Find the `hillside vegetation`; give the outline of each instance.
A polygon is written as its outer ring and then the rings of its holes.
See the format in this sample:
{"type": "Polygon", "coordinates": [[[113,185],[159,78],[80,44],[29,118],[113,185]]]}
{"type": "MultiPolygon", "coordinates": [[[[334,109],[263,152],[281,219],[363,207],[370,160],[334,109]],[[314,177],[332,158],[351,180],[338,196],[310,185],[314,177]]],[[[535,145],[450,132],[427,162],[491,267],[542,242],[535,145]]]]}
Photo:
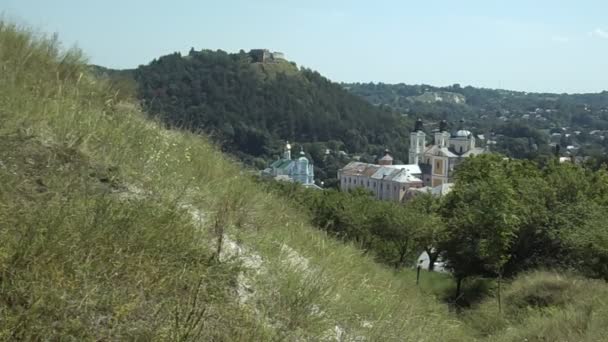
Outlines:
{"type": "Polygon", "coordinates": [[[119,72],[107,70],[106,74],[113,77],[120,75],[133,78],[137,83],[139,97],[147,111],[171,126],[208,134],[221,148],[256,168],[263,169],[281,153],[286,140],[294,143],[298,151],[302,145],[315,164],[318,179],[326,181],[335,177],[336,170],[345,164],[340,159],[339,151],[360,155],[371,160],[388,148],[395,152],[397,158],[403,161],[407,160],[407,145],[410,122],[390,110],[375,107],[312,70],[298,67],[293,63],[282,60],[265,63],[256,62],[247,52],[227,53],[223,51],[191,50],[187,56],[176,53],[160,57],[136,69],[119,72]],[[325,156],[326,148],[332,152],[329,156],[325,156]]]}
{"type": "MultiPolygon", "coordinates": [[[[503,315],[498,312],[492,295],[464,314],[451,312],[439,299],[454,289],[448,277],[424,273],[419,287],[415,286],[415,273],[408,269],[395,270],[376,263],[370,253],[311,226],[320,219],[250,179],[242,165],[222,154],[203,137],[189,132],[165,130],[163,123],[149,120],[135,102],[113,84],[92,75],[78,50],[62,51],[56,38],[44,37],[0,20],[0,274],[0,340],[75,340],[280,341],[515,341],[528,340],[597,341],[607,334],[605,295],[606,283],[558,273],[538,272],[525,275],[503,289],[503,315]]],[[[602,236],[601,208],[593,207],[590,234],[572,242],[580,245],[602,236]]],[[[592,270],[602,274],[601,263],[596,263],[592,270]]],[[[603,253],[600,243],[593,252],[603,253]]]]}
{"type": "Polygon", "coordinates": [[[244,175],[238,164],[226,158],[199,135],[165,130],[162,125],[146,119],[144,114],[127,98],[88,74],[79,51],[62,52],[56,39],[43,38],[3,21],[0,25],[0,108],[2,120],[0,135],[0,340],[74,339],[79,340],[214,340],[218,341],[323,340],[466,340],[462,324],[449,315],[445,307],[411,286],[411,277],[400,277],[363,256],[358,249],[333,240],[306,224],[308,218],[259,188],[244,175]]]}

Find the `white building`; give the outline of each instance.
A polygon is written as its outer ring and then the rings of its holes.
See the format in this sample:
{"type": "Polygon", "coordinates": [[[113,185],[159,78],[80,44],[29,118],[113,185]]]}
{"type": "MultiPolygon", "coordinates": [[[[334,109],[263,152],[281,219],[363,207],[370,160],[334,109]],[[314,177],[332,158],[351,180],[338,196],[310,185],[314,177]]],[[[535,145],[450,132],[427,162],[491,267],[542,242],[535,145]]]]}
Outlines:
{"type": "Polygon", "coordinates": [[[387,150],[385,156],[379,159],[378,164],[371,164],[359,162],[351,162],[337,172],[341,191],[346,191],[361,188],[373,193],[377,199],[401,202],[409,189],[423,187],[423,182],[420,177],[422,172],[419,166],[415,164],[401,165],[392,165],[393,159],[387,150]]]}

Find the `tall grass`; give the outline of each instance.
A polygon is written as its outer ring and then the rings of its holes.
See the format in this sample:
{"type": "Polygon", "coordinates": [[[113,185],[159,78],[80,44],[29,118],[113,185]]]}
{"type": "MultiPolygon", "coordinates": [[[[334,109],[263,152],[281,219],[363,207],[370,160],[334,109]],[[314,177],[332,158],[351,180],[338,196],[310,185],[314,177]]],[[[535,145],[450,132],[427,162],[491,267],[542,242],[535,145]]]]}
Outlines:
{"type": "Polygon", "coordinates": [[[572,274],[543,271],[537,271],[520,276],[507,286],[504,292],[504,309],[502,314],[498,312],[495,298],[490,298],[473,310],[466,313],[464,319],[467,323],[480,338],[491,341],[604,341],[608,335],[608,287],[605,282],[583,278],[572,274]]]}

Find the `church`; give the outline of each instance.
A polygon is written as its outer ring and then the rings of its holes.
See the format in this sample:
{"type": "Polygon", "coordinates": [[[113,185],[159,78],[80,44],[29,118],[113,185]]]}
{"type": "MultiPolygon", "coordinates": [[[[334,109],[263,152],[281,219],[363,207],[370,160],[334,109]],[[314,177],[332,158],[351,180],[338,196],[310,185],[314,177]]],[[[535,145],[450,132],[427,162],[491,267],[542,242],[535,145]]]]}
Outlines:
{"type": "Polygon", "coordinates": [[[300,183],[307,187],[318,189],[321,189],[314,182],[314,167],[312,163],[310,163],[303,150],[300,151],[300,157],[296,159],[292,159],[291,150],[291,146],[289,142],[286,142],[282,157],[273,162],[268,168],[262,171],[262,175],[275,178],[277,180],[291,181],[300,183]]]}
{"type": "Polygon", "coordinates": [[[427,193],[437,196],[442,196],[450,192],[452,186],[454,170],[464,158],[486,153],[486,149],[476,146],[475,138],[472,133],[464,128],[464,120],[460,121],[460,127],[452,133],[448,132],[448,125],[445,120],[441,121],[438,128],[434,133],[434,143],[427,145],[426,134],[423,128],[423,120],[417,119],[414,130],[410,133],[409,163],[402,165],[393,165],[393,159],[388,151],[379,159],[377,164],[372,164],[353,161],[338,171],[339,186],[342,191],[348,191],[358,188],[362,188],[373,193],[377,199],[401,202],[423,193],[427,193]]]}
{"type": "Polygon", "coordinates": [[[427,145],[426,138],[426,134],[423,129],[423,123],[421,119],[417,119],[414,130],[410,133],[409,164],[415,164],[419,165],[422,171],[422,177],[425,184],[433,188],[453,182],[453,176],[455,167],[466,157],[487,153],[487,149],[481,147],[477,147],[475,138],[472,133],[464,128],[464,120],[461,120],[458,129],[452,133],[448,132],[448,126],[446,121],[442,120],[439,125],[439,129],[434,132],[434,139],[433,144],[427,145]]]}

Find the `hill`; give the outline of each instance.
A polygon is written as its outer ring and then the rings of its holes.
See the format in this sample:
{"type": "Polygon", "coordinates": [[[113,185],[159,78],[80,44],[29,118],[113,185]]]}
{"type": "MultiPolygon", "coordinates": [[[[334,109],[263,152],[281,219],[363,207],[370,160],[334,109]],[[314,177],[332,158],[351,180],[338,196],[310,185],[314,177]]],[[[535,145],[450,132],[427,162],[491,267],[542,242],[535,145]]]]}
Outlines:
{"type": "Polygon", "coordinates": [[[608,128],[608,91],[594,94],[567,94],[533,93],[495,89],[477,88],[469,86],[463,87],[457,84],[446,87],[438,87],[426,85],[387,84],[381,83],[355,83],[342,85],[345,89],[377,106],[387,106],[402,114],[422,117],[431,124],[444,119],[451,123],[453,128],[461,119],[465,119],[467,127],[475,133],[491,136],[496,143],[495,149],[513,157],[536,159],[553,154],[555,144],[562,144],[562,153],[566,152],[566,146],[573,146],[572,154],[577,155],[593,156],[605,160],[604,153],[608,151],[605,138],[608,128]]]}
{"type": "Polygon", "coordinates": [[[173,127],[180,127],[209,134],[225,151],[258,168],[264,168],[281,153],[286,140],[296,143],[296,150],[302,146],[313,160],[319,178],[324,180],[335,177],[335,170],[341,166],[339,150],[354,155],[361,155],[372,160],[387,148],[394,150],[398,159],[407,160],[407,145],[410,122],[392,111],[375,107],[346,91],[339,85],[330,81],[314,71],[304,68],[298,69],[294,63],[283,60],[271,62],[257,62],[249,52],[230,53],[206,50],[198,51],[192,50],[186,57],[177,53],[161,57],[134,70],[124,71],[123,75],[130,75],[137,81],[139,97],[143,102],[145,109],[173,127]],[[333,155],[326,161],[325,152],[328,148],[333,155]]]}

